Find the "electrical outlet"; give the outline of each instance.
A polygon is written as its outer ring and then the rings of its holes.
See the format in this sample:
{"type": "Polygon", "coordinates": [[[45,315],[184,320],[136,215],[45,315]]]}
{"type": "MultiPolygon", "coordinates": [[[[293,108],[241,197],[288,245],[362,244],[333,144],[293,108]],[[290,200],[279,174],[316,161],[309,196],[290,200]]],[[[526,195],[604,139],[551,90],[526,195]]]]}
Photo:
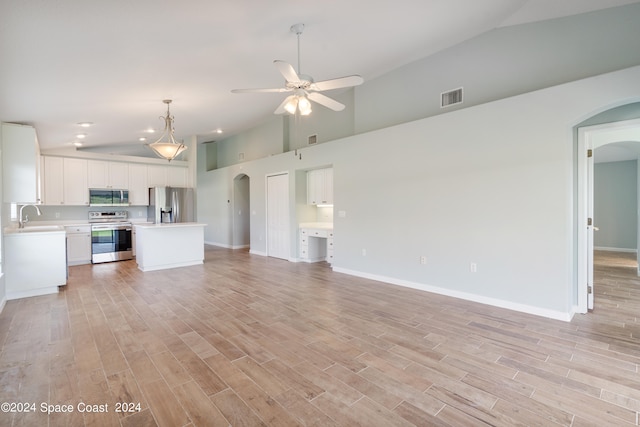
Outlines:
{"type": "Polygon", "coordinates": [[[425,265],[426,263],[426,256],[421,256],[420,259],[420,264],[425,265]]]}
{"type": "Polygon", "coordinates": [[[60,218],[60,212],[55,212],[55,218],[58,219],[60,218]]]}
{"type": "Polygon", "coordinates": [[[470,263],[470,272],[474,272],[473,273],[477,272],[477,264],[475,262],[471,262],[473,263],[470,263]]]}
{"type": "Polygon", "coordinates": [[[366,256],[367,254],[366,249],[362,249],[362,256],[366,256]]]}

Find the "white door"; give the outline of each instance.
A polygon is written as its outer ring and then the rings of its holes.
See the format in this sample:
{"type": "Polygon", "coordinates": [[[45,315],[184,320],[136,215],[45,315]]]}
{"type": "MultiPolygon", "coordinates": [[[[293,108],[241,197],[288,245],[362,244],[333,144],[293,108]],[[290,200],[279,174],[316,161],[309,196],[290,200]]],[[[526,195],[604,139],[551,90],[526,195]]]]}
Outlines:
{"type": "Polygon", "coordinates": [[[267,176],[267,255],[269,256],[289,260],[289,176],[286,174],[267,176]]]}

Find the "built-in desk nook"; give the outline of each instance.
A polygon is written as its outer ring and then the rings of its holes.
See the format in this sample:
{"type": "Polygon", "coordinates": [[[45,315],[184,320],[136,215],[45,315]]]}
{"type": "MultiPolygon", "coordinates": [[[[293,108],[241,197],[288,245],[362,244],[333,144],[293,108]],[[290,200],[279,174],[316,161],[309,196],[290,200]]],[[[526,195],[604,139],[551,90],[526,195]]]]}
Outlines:
{"type": "Polygon", "coordinates": [[[313,262],[326,261],[330,263],[333,261],[334,252],[333,251],[334,246],[333,235],[333,223],[321,223],[301,223],[299,226],[299,259],[304,262],[313,262]]]}

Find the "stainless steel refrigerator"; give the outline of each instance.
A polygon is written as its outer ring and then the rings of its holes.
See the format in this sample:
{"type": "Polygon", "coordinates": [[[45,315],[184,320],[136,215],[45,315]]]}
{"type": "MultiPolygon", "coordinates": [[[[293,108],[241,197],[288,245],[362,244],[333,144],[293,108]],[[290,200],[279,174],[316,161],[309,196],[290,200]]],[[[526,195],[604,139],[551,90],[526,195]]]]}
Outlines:
{"type": "Polygon", "coordinates": [[[148,221],[155,223],[166,223],[195,222],[195,197],[193,188],[163,187],[155,187],[149,189],[149,194],[148,221]]]}

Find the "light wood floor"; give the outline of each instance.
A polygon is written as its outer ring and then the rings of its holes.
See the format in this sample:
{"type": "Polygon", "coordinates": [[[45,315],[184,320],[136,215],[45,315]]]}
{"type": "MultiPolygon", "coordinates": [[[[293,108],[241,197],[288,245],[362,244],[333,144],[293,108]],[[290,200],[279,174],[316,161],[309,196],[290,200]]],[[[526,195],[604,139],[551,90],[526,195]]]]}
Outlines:
{"type": "Polygon", "coordinates": [[[0,413],[0,426],[259,426],[427,426],[528,425],[604,426],[637,425],[640,408],[640,282],[635,274],[635,265],[608,254],[598,254],[596,308],[590,315],[578,315],[569,324],[334,273],[326,264],[292,263],[236,251],[207,247],[205,265],[159,272],[141,273],[132,261],[70,268],[69,284],[61,294],[8,302],[0,316],[0,402],[36,404],[36,413],[0,413]],[[41,404],[71,404],[75,412],[43,414],[41,404]],[[81,405],[109,405],[106,413],[80,413],[81,405]],[[131,413],[115,413],[117,402],[141,404],[131,413]]]}

